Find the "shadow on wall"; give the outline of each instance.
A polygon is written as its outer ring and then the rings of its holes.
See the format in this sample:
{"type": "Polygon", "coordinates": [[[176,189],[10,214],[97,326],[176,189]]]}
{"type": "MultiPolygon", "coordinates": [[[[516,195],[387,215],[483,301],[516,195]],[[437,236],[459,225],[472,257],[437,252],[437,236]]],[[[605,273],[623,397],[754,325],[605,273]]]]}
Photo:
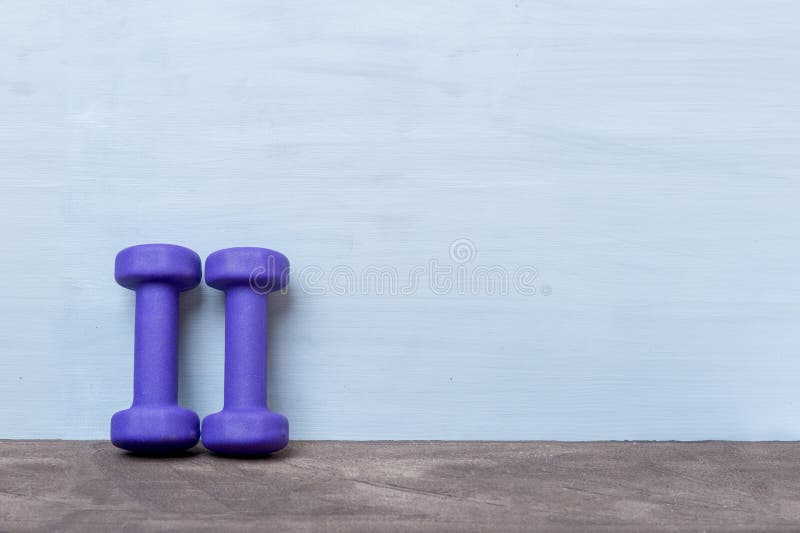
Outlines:
{"type": "MultiPolygon", "coordinates": [[[[267,344],[268,348],[267,375],[268,402],[270,409],[288,416],[276,400],[285,397],[284,386],[288,381],[281,370],[284,359],[281,352],[271,348],[280,346],[282,343],[271,343],[270,339],[287,339],[282,334],[282,328],[288,318],[293,305],[294,291],[290,290],[283,294],[276,292],[269,296],[267,344]]],[[[291,419],[290,421],[290,435],[291,433],[291,419]]]]}

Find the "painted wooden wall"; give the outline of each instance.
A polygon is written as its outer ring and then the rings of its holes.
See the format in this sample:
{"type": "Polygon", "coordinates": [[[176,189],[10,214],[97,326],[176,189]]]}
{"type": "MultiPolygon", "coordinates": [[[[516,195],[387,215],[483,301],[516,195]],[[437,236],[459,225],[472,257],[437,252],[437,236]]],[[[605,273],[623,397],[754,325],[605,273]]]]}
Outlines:
{"type": "MultiPolygon", "coordinates": [[[[800,4],[789,1],[590,1],[260,2],[57,2],[10,0],[0,9],[0,221],[3,248],[0,266],[0,438],[105,438],[111,414],[131,402],[133,295],[113,282],[113,256],[122,247],[143,242],[183,243],[204,256],[217,249],[240,244],[274,247],[291,258],[296,273],[289,294],[271,301],[270,405],[290,418],[295,439],[798,439],[800,430],[800,4]]],[[[181,400],[204,415],[221,407],[224,313],[222,295],[205,286],[183,297],[181,400]]]]}

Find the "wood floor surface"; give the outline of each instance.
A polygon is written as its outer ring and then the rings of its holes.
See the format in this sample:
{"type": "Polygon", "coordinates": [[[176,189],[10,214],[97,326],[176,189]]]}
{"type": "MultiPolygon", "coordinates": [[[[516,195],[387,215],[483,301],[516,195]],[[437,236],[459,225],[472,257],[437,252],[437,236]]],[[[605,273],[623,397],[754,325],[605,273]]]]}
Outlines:
{"type": "Polygon", "coordinates": [[[103,441],[5,441],[0,441],[0,531],[546,531],[704,531],[743,531],[800,530],[800,443],[675,442],[385,442],[295,441],[284,451],[269,458],[244,460],[218,457],[201,448],[179,457],[139,457],[120,451],[103,441]]]}

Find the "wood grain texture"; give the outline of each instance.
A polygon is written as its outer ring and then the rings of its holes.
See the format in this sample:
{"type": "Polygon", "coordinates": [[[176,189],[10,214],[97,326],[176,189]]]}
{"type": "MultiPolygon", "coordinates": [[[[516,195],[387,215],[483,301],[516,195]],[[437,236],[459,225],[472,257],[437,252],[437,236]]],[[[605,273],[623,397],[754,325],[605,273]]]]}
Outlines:
{"type": "MultiPolygon", "coordinates": [[[[467,267],[536,267],[536,294],[439,294],[424,283],[409,294],[308,292],[295,276],[289,295],[272,299],[269,378],[271,406],[290,417],[293,437],[311,439],[799,439],[800,309],[800,150],[800,5],[787,1],[638,2],[450,1],[386,3],[309,0],[294,2],[55,2],[10,0],[0,14],[0,225],[4,250],[0,268],[0,436],[11,438],[105,438],[111,413],[130,404],[134,297],[112,280],[114,253],[126,246],[149,241],[188,245],[203,256],[228,245],[272,246],[289,256],[297,273],[316,267],[329,278],[338,266],[361,273],[373,266],[393,268],[404,278],[433,259],[453,267],[449,246],[467,238],[476,250],[467,267]]],[[[202,415],[219,409],[222,399],[223,307],[221,295],[204,286],[183,298],[181,400],[202,415]]]]}
{"type": "Polygon", "coordinates": [[[293,442],[288,450],[265,460],[233,460],[197,452],[174,458],[146,458],[129,455],[104,442],[0,442],[0,529],[15,531],[221,531],[793,531],[800,527],[800,446],[796,443],[634,443],[371,442],[293,442]]]}

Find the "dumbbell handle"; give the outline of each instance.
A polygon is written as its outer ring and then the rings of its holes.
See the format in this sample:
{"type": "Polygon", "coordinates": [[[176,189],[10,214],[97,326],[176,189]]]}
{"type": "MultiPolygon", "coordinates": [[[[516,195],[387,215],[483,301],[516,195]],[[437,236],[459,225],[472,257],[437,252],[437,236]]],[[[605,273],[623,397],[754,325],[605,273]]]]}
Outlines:
{"type": "Polygon", "coordinates": [[[141,284],[136,291],[134,361],[134,394],[133,405],[161,405],[178,404],[178,357],[179,293],[174,286],[164,283],[153,282],[141,284]]]}
{"type": "Polygon", "coordinates": [[[265,407],[267,395],[266,383],[267,333],[267,296],[254,291],[249,285],[234,285],[226,289],[225,354],[225,371],[224,408],[265,407]]]}

